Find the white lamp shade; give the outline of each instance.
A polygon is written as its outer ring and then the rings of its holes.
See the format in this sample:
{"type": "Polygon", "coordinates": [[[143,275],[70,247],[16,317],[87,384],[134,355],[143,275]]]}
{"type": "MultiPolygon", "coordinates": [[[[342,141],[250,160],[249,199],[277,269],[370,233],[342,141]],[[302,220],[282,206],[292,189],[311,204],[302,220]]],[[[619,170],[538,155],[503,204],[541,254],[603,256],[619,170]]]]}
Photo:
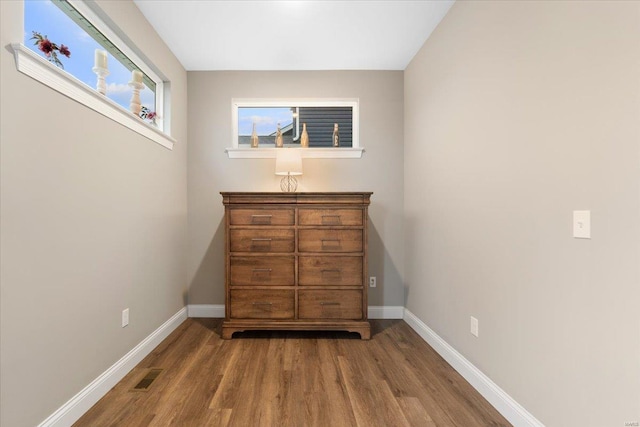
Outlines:
{"type": "Polygon", "coordinates": [[[300,151],[296,149],[281,148],[276,150],[276,168],[275,175],[302,175],[302,160],[300,151]]]}

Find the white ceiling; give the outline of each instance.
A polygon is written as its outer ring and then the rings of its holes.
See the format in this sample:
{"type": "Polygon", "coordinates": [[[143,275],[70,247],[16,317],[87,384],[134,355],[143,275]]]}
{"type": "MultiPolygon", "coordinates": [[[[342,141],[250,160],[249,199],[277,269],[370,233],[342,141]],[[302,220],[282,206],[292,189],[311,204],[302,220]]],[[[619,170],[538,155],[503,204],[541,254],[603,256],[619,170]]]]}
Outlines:
{"type": "Polygon", "coordinates": [[[222,1],[202,0],[134,0],[135,3],[178,59],[187,70],[403,70],[448,11],[454,0],[374,1],[348,0],[305,0],[273,1],[226,0],[222,1]]]}

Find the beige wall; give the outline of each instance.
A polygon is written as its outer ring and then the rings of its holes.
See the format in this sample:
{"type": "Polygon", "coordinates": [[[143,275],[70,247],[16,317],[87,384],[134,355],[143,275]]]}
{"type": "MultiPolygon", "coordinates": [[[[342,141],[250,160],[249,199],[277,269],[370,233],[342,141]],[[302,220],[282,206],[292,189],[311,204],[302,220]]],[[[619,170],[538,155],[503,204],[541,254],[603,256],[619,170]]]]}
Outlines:
{"type": "Polygon", "coordinates": [[[229,159],[224,150],[231,145],[231,98],[297,98],[324,97],[360,99],[360,142],[366,151],[361,159],[303,159],[304,174],[299,181],[299,191],[374,191],[370,208],[369,273],[378,277],[378,287],[370,290],[369,305],[401,305],[403,301],[402,268],[403,264],[402,252],[403,105],[403,72],[188,72],[189,122],[189,304],[224,304],[224,246],[223,209],[220,191],[279,191],[279,180],[274,174],[275,161],[271,159],[229,159]]]}
{"type": "Polygon", "coordinates": [[[9,43],[22,41],[22,1],[0,1],[0,85],[1,99],[0,150],[1,198],[0,202],[1,320],[0,372],[1,386],[1,426],[14,427],[37,425],[134,347],[184,306],[186,299],[186,73],[157,36],[132,2],[99,2],[100,6],[171,80],[173,114],[171,122],[174,136],[178,141],[172,152],[16,71],[12,54],[5,48],[9,43]],[[130,308],[130,325],[125,329],[120,327],[122,309],[130,308]]]}
{"type": "MultiPolygon", "coordinates": [[[[223,149],[231,145],[231,97],[325,97],[360,98],[360,143],[366,150],[362,159],[307,159],[300,185],[302,191],[374,191],[370,213],[370,274],[378,276],[378,288],[370,290],[370,305],[405,305],[547,426],[619,425],[640,419],[640,325],[636,303],[640,300],[640,81],[640,3],[634,2],[457,2],[405,72],[192,72],[187,75],[132,3],[100,1],[100,6],[172,81],[172,130],[179,142],[171,152],[17,72],[9,50],[0,52],[0,145],[1,425],[22,426],[38,424],[186,304],[223,304],[223,209],[219,191],[278,191],[273,159],[229,159],[223,149]],[[571,238],[571,210],[592,209],[593,240],[571,238]],[[480,338],[468,334],[471,314],[480,320],[480,338]],[[132,311],[130,327],[120,328],[120,312],[127,307],[132,311]]],[[[22,40],[22,2],[0,2],[0,45],[22,40]]]]}
{"type": "Polygon", "coordinates": [[[474,2],[458,1],[405,71],[405,267],[407,307],[547,426],[623,426],[625,422],[640,421],[640,222],[640,2],[474,2]],[[572,210],[592,210],[592,240],[571,238],[572,210]],[[469,316],[479,318],[479,339],[469,334],[469,316]]]}

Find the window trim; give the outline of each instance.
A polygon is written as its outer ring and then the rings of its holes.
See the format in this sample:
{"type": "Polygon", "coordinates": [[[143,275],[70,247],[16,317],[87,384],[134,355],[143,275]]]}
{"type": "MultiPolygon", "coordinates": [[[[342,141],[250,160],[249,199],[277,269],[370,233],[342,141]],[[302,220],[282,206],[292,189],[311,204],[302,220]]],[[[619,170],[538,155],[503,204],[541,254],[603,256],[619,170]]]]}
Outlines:
{"type": "Polygon", "coordinates": [[[361,158],[364,148],[360,147],[359,138],[359,98],[344,98],[336,99],[330,98],[304,99],[296,98],[232,98],[231,103],[232,137],[232,146],[225,149],[229,158],[275,158],[278,148],[268,147],[251,148],[247,147],[239,147],[238,138],[238,107],[312,107],[335,106],[347,106],[353,108],[353,114],[352,147],[320,147],[298,148],[292,149],[300,150],[303,158],[361,158]]]}
{"type": "Polygon", "coordinates": [[[177,141],[159,129],[137,117],[114,101],[101,94],[72,75],[60,69],[19,42],[11,45],[14,54],[17,70],[80,103],[161,145],[169,149],[173,149],[173,144],[177,141]]]}

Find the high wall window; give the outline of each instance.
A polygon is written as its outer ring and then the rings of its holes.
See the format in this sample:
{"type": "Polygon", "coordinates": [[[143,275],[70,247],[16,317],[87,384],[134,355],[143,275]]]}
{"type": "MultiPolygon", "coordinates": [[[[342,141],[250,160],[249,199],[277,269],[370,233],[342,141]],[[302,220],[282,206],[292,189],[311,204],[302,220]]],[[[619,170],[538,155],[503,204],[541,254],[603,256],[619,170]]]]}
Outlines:
{"type": "Polygon", "coordinates": [[[260,158],[276,156],[272,149],[276,148],[276,135],[282,135],[283,148],[299,148],[303,157],[352,158],[360,157],[363,150],[359,143],[359,101],[355,99],[232,99],[232,124],[233,134],[232,146],[226,149],[229,156],[235,158],[260,158]],[[301,144],[305,137],[306,145],[301,144]]]}
{"type": "MultiPolygon", "coordinates": [[[[24,44],[45,58],[57,57],[57,61],[64,70],[91,87],[96,87],[97,76],[92,70],[95,64],[95,50],[106,50],[109,74],[106,78],[107,97],[129,110],[131,95],[131,87],[127,84],[132,78],[132,71],[141,69],[99,30],[95,27],[73,6],[65,0],[26,0],[24,11],[24,44]],[[68,57],[58,50],[51,52],[48,56],[37,46],[38,38],[34,39],[34,32],[60,47],[64,45],[70,53],[68,57]]],[[[143,72],[143,82],[145,87],[140,91],[141,105],[151,112],[156,112],[156,82],[143,72]]]]}
{"type": "Polygon", "coordinates": [[[24,0],[24,30],[22,43],[11,43],[18,70],[29,76],[146,137],[168,148],[172,148],[175,141],[169,134],[169,112],[163,103],[168,97],[169,84],[157,68],[143,59],[147,56],[138,48],[122,41],[130,39],[109,18],[96,3],[76,0],[24,0]]]}
{"type": "Polygon", "coordinates": [[[333,147],[332,142],[334,127],[337,123],[340,137],[339,142],[339,147],[353,147],[353,106],[298,106],[294,107],[238,107],[238,147],[249,146],[254,125],[262,146],[275,146],[275,139],[278,126],[283,136],[284,146],[291,147],[300,147],[303,125],[306,129],[309,139],[309,147],[333,147]]]}

